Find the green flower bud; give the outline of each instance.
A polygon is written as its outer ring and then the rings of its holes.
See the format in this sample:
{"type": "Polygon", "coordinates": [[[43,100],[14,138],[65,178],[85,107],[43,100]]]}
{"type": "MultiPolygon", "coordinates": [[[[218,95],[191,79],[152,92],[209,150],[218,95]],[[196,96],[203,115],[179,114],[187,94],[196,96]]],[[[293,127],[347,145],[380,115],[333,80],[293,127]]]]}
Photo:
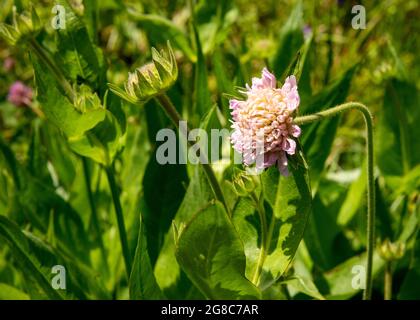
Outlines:
{"type": "Polygon", "coordinates": [[[96,94],[92,93],[91,88],[86,85],[83,84],[78,87],[74,88],[75,95],[74,96],[74,107],[79,111],[82,113],[86,113],[87,111],[99,109],[103,109],[103,107],[99,98],[96,94]]]}
{"type": "Polygon", "coordinates": [[[152,62],[136,69],[133,73],[129,73],[127,82],[124,84],[125,91],[113,84],[108,84],[110,90],[122,98],[132,103],[144,102],[157,95],[161,94],[169,89],[175,82],[178,76],[178,70],[174,54],[169,42],[167,44],[168,48],[167,52],[163,51],[160,53],[154,48],[152,48],[152,62]]]}
{"type": "Polygon", "coordinates": [[[236,191],[239,196],[245,196],[249,195],[249,193],[255,190],[256,186],[254,181],[252,177],[242,172],[236,176],[233,180],[233,185],[236,191]]]}
{"type": "Polygon", "coordinates": [[[41,28],[41,23],[39,18],[34,8],[32,6],[31,13],[25,11],[18,15],[14,10],[13,24],[11,25],[4,23],[0,23],[0,35],[9,45],[14,46],[19,42],[23,42],[31,38],[34,38],[41,28]]]}
{"type": "Polygon", "coordinates": [[[379,246],[378,251],[379,255],[385,260],[388,261],[392,261],[401,259],[404,255],[405,253],[405,243],[399,242],[392,243],[389,239],[387,239],[379,246]]]}

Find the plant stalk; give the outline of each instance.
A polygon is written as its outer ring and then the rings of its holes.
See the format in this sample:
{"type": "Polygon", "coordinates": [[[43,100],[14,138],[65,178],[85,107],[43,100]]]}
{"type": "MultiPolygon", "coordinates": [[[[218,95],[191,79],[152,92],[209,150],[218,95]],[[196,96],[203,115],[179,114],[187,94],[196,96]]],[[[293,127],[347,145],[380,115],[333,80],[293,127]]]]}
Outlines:
{"type": "Polygon", "coordinates": [[[252,281],[256,287],[259,285],[260,278],[262,271],[263,266],[266,258],[269,244],[267,241],[267,225],[266,214],[265,210],[264,205],[260,199],[255,195],[255,192],[251,192],[251,197],[255,203],[255,205],[259,215],[261,226],[261,248],[257,264],[254,275],[252,281]]]}
{"type": "MultiPolygon", "coordinates": [[[[209,181],[211,185],[217,200],[221,202],[229,215],[230,215],[230,211],[223,194],[222,190],[213,170],[207,160],[206,155],[200,153],[201,163],[209,181]]],[[[161,94],[156,97],[157,100],[175,126],[175,127],[179,129],[179,122],[183,121],[181,117],[174,106],[169,98],[165,94],[161,94]]],[[[185,137],[188,143],[188,134],[189,130],[187,127],[186,137],[185,137]]]]}
{"type": "Polygon", "coordinates": [[[105,167],[105,169],[112,196],[117,222],[122,250],[127,277],[129,280],[131,269],[131,258],[129,249],[128,244],[127,235],[125,226],[123,212],[120,200],[118,188],[115,179],[114,174],[114,170],[112,166],[105,167]]]}
{"type": "Polygon", "coordinates": [[[99,222],[96,205],[95,203],[91,186],[91,178],[88,166],[87,158],[81,157],[82,161],[85,180],[88,198],[92,216],[92,224],[95,230],[97,240],[98,240],[100,250],[105,269],[108,270],[107,256],[106,253],[99,222]]]}
{"type": "Polygon", "coordinates": [[[384,281],[384,300],[392,300],[392,276],[391,261],[387,261],[385,266],[384,281]]]}
{"type": "Polygon", "coordinates": [[[371,299],[372,289],[372,270],[374,246],[375,208],[375,197],[374,174],[373,131],[373,125],[372,116],[368,108],[363,104],[356,102],[348,102],[326,110],[311,115],[296,117],[294,121],[297,125],[303,125],[338,115],[342,112],[350,110],[357,110],[362,113],[365,120],[366,128],[366,139],[367,161],[367,241],[367,259],[366,282],[366,286],[362,299],[367,300],[371,299]]]}

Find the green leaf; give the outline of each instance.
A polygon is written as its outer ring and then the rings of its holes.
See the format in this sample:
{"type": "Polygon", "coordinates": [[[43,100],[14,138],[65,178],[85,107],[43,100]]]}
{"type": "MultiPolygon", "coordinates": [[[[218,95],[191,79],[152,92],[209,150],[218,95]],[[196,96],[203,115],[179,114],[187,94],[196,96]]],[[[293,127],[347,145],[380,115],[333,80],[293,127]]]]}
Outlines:
{"type": "Polygon", "coordinates": [[[286,270],[294,256],[301,240],[311,211],[312,201],[307,167],[301,154],[300,153],[289,160],[289,167],[290,175],[286,177],[281,176],[277,168],[271,167],[262,174],[262,183],[264,196],[272,208],[272,216],[266,221],[270,221],[268,225],[268,234],[269,244],[268,253],[264,264],[260,282],[263,287],[272,283],[280,277],[286,270]]]}
{"type": "Polygon", "coordinates": [[[31,56],[35,71],[35,78],[38,91],[38,99],[47,118],[59,128],[62,130],[67,137],[71,139],[80,137],[87,131],[93,128],[100,122],[104,120],[106,115],[106,110],[102,108],[87,110],[83,113],[77,110],[63,94],[59,90],[54,78],[45,64],[37,59],[35,56],[31,56]]]}
{"type": "Polygon", "coordinates": [[[221,204],[211,204],[196,215],[185,228],[178,239],[176,254],[179,263],[188,276],[207,298],[214,299],[254,299],[260,297],[260,292],[245,276],[246,258],[245,258],[243,246],[237,233],[221,204]]]}
{"type": "Polygon", "coordinates": [[[271,63],[274,73],[278,78],[282,77],[282,76],[287,69],[289,65],[302,45],[304,41],[303,33],[302,30],[303,26],[302,11],[303,10],[301,1],[298,1],[293,10],[290,14],[287,21],[282,28],[280,32],[279,38],[277,44],[277,48],[275,53],[272,59],[271,63]]]}
{"type": "Polygon", "coordinates": [[[142,14],[131,10],[129,13],[147,33],[150,38],[157,42],[166,43],[167,40],[170,40],[174,47],[182,51],[185,55],[190,61],[195,62],[197,58],[195,54],[190,45],[187,35],[178,27],[171,21],[167,19],[157,15],[149,14],[142,14]]]}
{"type": "Polygon", "coordinates": [[[347,250],[352,254],[348,243],[346,242],[338,241],[345,239],[336,221],[337,208],[342,203],[341,199],[338,199],[337,203],[331,203],[325,204],[318,194],[313,198],[313,205],[312,214],[309,219],[306,231],[304,235],[305,243],[312,259],[317,268],[323,270],[328,270],[349,256],[347,250]],[[337,252],[338,248],[338,242],[340,245],[340,253],[337,252]]]}
{"type": "Polygon", "coordinates": [[[367,170],[366,161],[361,169],[359,177],[351,184],[347,193],[346,198],[343,203],[338,214],[337,221],[338,225],[345,226],[350,222],[357,212],[357,211],[361,206],[363,204],[366,197],[367,170]]]}
{"type": "Polygon", "coordinates": [[[24,234],[30,246],[31,253],[33,253],[41,264],[51,270],[51,267],[57,265],[61,265],[65,267],[66,273],[66,298],[91,299],[111,299],[110,294],[105,289],[103,283],[103,279],[99,273],[94,271],[80,260],[75,258],[73,253],[52,247],[49,243],[24,230],[24,234]]]}
{"type": "Polygon", "coordinates": [[[148,231],[148,241],[150,249],[150,257],[153,265],[156,260],[163,244],[165,235],[170,231],[171,223],[183,199],[185,192],[185,186],[188,182],[186,170],[186,165],[173,165],[169,164],[163,165],[159,164],[156,159],[156,152],[154,152],[149,159],[143,179],[144,205],[143,211],[144,217],[144,222],[148,231]]]}
{"type": "MultiPolygon", "coordinates": [[[[95,89],[105,89],[106,70],[105,69],[102,54],[98,48],[93,44],[89,35],[88,30],[82,19],[78,17],[67,1],[63,0],[58,2],[65,7],[66,28],[57,30],[56,34],[57,48],[56,59],[62,62],[61,64],[66,72],[72,80],[78,80],[82,79],[95,89]]],[[[91,8],[91,4],[87,7],[91,8]]]]}
{"type": "MultiPolygon", "coordinates": [[[[159,285],[164,291],[166,296],[171,299],[178,299],[188,294],[188,290],[190,290],[191,284],[182,272],[177,262],[175,255],[175,246],[173,233],[171,229],[165,236],[164,243],[155,266],[155,275],[159,285]]],[[[194,174],[191,180],[181,205],[174,219],[174,224],[180,227],[185,223],[191,220],[194,214],[201,210],[214,196],[211,187],[203,170],[197,165],[194,174]]]]}
{"type": "Polygon", "coordinates": [[[0,300],[29,300],[30,298],[27,294],[18,289],[14,287],[4,283],[0,283],[0,300]]]}
{"type": "Polygon", "coordinates": [[[378,112],[378,123],[376,127],[376,155],[377,163],[381,171],[385,175],[402,175],[408,173],[411,168],[416,164],[420,163],[420,153],[415,151],[420,149],[420,142],[417,138],[420,134],[419,124],[420,118],[420,110],[418,107],[420,102],[418,90],[413,84],[393,78],[386,83],[384,100],[381,112],[378,112]]]}
{"type": "Polygon", "coordinates": [[[98,97],[87,88],[88,92],[81,92],[80,97],[85,99],[87,106],[89,102],[93,102],[93,106],[84,110],[79,110],[61,93],[53,76],[43,62],[32,56],[32,61],[34,66],[36,82],[38,89],[38,99],[47,118],[51,122],[64,133],[72,150],[80,155],[88,157],[101,164],[109,165],[124,143],[125,120],[121,110],[114,100],[111,106],[115,109],[116,115],[103,107],[100,103],[98,97]]]}
{"type": "Polygon", "coordinates": [[[78,255],[79,259],[86,262],[88,261],[87,252],[86,248],[90,245],[81,219],[77,212],[61,197],[55,192],[54,187],[41,181],[34,177],[19,164],[8,147],[0,140],[0,153],[4,156],[9,174],[14,177],[14,192],[16,196],[17,205],[11,209],[12,214],[17,216],[23,214],[27,220],[31,222],[34,227],[45,233],[47,231],[50,220],[53,216],[54,234],[57,239],[58,245],[64,250],[78,255]]]}
{"type": "Polygon", "coordinates": [[[149,257],[146,233],[144,223],[140,217],[140,227],[137,246],[129,282],[130,294],[130,299],[139,299],[144,300],[146,299],[159,300],[164,298],[163,294],[157,283],[153,273],[152,265],[149,257]]]}
{"type": "Polygon", "coordinates": [[[45,269],[42,268],[40,263],[32,254],[28,243],[24,235],[16,225],[5,217],[0,215],[0,236],[6,240],[11,249],[14,256],[22,271],[27,276],[34,280],[40,287],[49,299],[60,300],[64,298],[59,291],[53,289],[50,283],[48,274],[45,269]]]}
{"type": "Polygon", "coordinates": [[[291,292],[294,293],[299,293],[299,292],[316,299],[321,300],[325,300],[325,299],[319,292],[317,288],[313,282],[305,277],[295,275],[281,282],[282,284],[286,284],[291,292]]]}
{"type": "MultiPolygon", "coordinates": [[[[350,258],[333,269],[323,274],[322,278],[315,282],[320,290],[327,299],[340,300],[349,299],[361,291],[361,289],[356,286],[353,287],[353,281],[357,286],[359,283],[355,277],[359,276],[360,267],[364,267],[366,264],[366,253],[361,254],[361,255],[350,258]]],[[[384,261],[375,253],[373,257],[373,266],[372,275],[374,279],[384,267],[384,261]]]]}
{"type": "Polygon", "coordinates": [[[208,87],[208,79],[206,63],[201,44],[199,36],[198,31],[195,25],[193,25],[194,36],[197,48],[197,61],[195,65],[195,87],[194,89],[195,107],[194,111],[198,113],[200,117],[205,115],[212,104],[211,98],[211,94],[208,87]]]}
{"type": "Polygon", "coordinates": [[[259,216],[255,209],[255,205],[249,197],[240,197],[233,210],[233,221],[236,228],[237,229],[244,246],[244,251],[247,259],[246,270],[246,275],[248,279],[252,279],[256,269],[260,251],[260,235],[261,226],[259,216]]]}

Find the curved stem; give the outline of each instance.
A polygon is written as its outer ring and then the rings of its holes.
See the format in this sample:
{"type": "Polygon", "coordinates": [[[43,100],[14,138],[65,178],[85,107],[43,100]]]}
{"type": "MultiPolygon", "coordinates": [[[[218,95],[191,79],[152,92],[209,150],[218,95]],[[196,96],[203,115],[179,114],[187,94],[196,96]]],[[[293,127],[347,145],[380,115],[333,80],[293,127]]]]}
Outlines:
{"type": "MultiPolygon", "coordinates": [[[[226,210],[230,217],[230,211],[223,194],[222,190],[213,170],[210,165],[205,155],[200,152],[200,161],[207,176],[209,181],[217,200],[221,202],[226,210]]],[[[179,129],[179,122],[183,120],[168,97],[164,94],[163,94],[156,97],[156,99],[163,108],[166,113],[175,126],[175,127],[179,129]]],[[[189,129],[188,131],[188,127],[185,133],[186,137],[185,138],[188,143],[188,135],[189,129]]]]}
{"type": "Polygon", "coordinates": [[[114,173],[114,169],[110,166],[105,168],[111,192],[118,225],[120,239],[127,277],[129,280],[131,269],[131,258],[130,254],[125,226],[122,208],[119,196],[118,188],[115,180],[114,173]]]}
{"type": "Polygon", "coordinates": [[[367,259],[366,282],[366,288],[362,297],[366,300],[371,298],[372,288],[372,266],[373,262],[374,240],[375,212],[375,197],[373,147],[373,123],[371,114],[368,108],[363,104],[356,102],[348,102],[326,110],[314,114],[295,118],[294,122],[298,125],[302,125],[320,120],[337,115],[342,112],[350,110],[357,110],[361,112],[365,120],[366,126],[366,131],[367,167],[368,178],[367,183],[367,259]]]}
{"type": "Polygon", "coordinates": [[[267,237],[267,225],[266,214],[264,206],[255,194],[255,192],[251,192],[251,197],[255,203],[255,205],[259,215],[261,226],[261,248],[258,260],[257,265],[252,281],[257,287],[258,285],[262,270],[266,257],[268,248],[267,237]]]}

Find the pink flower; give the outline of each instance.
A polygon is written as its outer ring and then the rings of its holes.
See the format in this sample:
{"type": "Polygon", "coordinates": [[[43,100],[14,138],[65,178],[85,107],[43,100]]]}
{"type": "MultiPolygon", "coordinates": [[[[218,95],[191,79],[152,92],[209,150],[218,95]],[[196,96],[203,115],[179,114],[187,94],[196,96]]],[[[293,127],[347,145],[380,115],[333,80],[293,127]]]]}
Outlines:
{"type": "Polygon", "coordinates": [[[293,75],[289,76],[281,88],[277,88],[275,75],[274,77],[265,67],[262,72],[262,78],[252,78],[252,86],[246,85],[247,91],[243,92],[247,97],[246,101],[234,99],[230,100],[230,107],[233,120],[231,140],[235,150],[242,154],[244,164],[248,166],[255,163],[257,169],[263,169],[277,164],[279,171],[284,175],[288,175],[287,163],[288,165],[287,155],[295,155],[296,143],[294,139],[300,136],[301,130],[297,125],[293,124],[293,115],[300,103],[300,98],[297,89],[296,79],[293,75]]]}
{"type": "Polygon", "coordinates": [[[8,101],[15,105],[16,106],[25,106],[23,105],[29,106],[31,103],[33,95],[33,92],[31,88],[25,85],[21,82],[17,81],[11,85],[9,89],[8,98],[7,96],[8,101]]]}

